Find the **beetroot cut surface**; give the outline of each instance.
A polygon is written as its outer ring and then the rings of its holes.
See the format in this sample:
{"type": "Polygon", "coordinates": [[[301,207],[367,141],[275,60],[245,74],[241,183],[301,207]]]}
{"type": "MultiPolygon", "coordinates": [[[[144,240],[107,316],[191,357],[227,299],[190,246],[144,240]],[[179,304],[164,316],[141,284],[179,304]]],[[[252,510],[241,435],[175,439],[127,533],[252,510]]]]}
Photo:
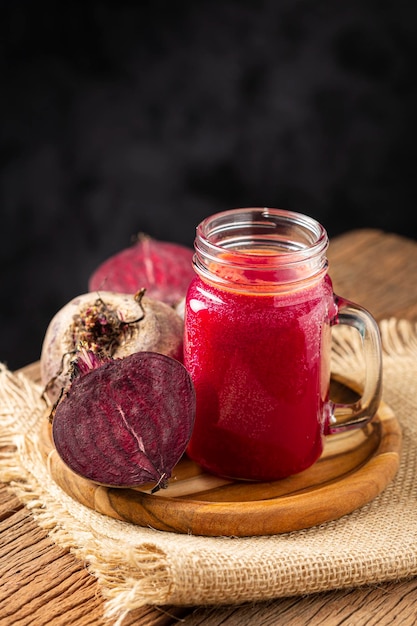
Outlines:
{"type": "Polygon", "coordinates": [[[141,235],[135,244],[115,254],[99,265],[90,277],[88,287],[90,292],[104,290],[130,294],[135,293],[140,289],[145,288],[148,297],[165,302],[171,306],[175,306],[185,295],[189,284],[194,277],[194,271],[192,267],[193,250],[183,245],[157,240],[145,235],[141,235]]]}
{"type": "Polygon", "coordinates": [[[58,453],[66,465],[76,473],[99,484],[118,487],[132,487],[152,483],[158,488],[165,487],[173,469],[186,449],[193,428],[195,411],[195,392],[190,376],[182,364],[170,357],[155,352],[139,352],[121,359],[111,360],[75,378],[67,394],[57,406],[52,423],[53,440],[58,453]]]}

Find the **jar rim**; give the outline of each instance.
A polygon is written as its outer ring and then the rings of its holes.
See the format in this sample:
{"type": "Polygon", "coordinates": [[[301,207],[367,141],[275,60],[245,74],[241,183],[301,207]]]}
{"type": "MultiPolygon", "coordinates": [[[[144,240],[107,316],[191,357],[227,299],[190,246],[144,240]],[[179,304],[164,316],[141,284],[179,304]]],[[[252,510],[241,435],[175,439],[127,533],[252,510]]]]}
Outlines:
{"type": "Polygon", "coordinates": [[[196,230],[196,245],[203,243],[205,248],[212,251],[215,256],[226,249],[237,258],[250,258],[254,256],[242,245],[245,236],[233,237],[233,231],[244,228],[248,231],[247,235],[255,239],[260,238],[259,234],[255,233],[254,229],[259,228],[264,230],[267,235],[263,235],[265,243],[275,243],[269,247],[266,260],[268,264],[274,263],[274,257],[279,259],[280,264],[287,262],[291,263],[325,252],[328,246],[328,236],[326,230],[318,221],[311,217],[298,212],[275,208],[263,207],[248,207],[244,208],[231,209],[216,213],[201,221],[196,230]],[[285,228],[289,226],[298,228],[298,235],[305,234],[305,242],[290,240],[281,241],[281,247],[276,245],[277,241],[276,236],[280,234],[277,229],[281,228],[283,237],[285,228]],[[271,229],[269,236],[267,229],[271,229]]]}
{"type": "Polygon", "coordinates": [[[200,276],[211,280],[217,284],[255,284],[259,289],[259,282],[265,286],[304,281],[320,276],[327,270],[327,259],[325,253],[328,246],[328,238],[326,230],[317,220],[306,215],[289,210],[263,207],[248,207],[228,210],[214,214],[206,218],[196,228],[194,264],[195,269],[200,276]]]}

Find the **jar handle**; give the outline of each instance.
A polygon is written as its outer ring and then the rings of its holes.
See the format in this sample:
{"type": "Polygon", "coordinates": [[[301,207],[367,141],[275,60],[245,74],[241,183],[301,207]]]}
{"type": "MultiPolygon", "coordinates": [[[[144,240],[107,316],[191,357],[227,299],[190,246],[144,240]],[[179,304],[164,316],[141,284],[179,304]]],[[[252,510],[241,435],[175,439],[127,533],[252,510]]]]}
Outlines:
{"type": "Polygon", "coordinates": [[[368,423],[376,413],[380,404],[382,389],[382,353],[380,333],[376,321],[368,311],[359,305],[336,295],[335,302],[338,312],[333,324],[344,324],[354,328],[358,331],[361,338],[365,368],[365,381],[361,397],[355,402],[351,404],[336,403],[329,401],[328,405],[329,411],[328,434],[334,434],[355,428],[361,427],[368,423]]]}

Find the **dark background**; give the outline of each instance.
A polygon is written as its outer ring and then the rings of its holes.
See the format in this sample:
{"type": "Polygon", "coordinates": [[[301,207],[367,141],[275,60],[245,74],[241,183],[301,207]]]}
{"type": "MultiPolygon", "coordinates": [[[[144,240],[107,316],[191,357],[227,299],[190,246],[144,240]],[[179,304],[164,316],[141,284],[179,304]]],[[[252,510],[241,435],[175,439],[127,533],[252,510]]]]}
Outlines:
{"type": "Polygon", "coordinates": [[[415,178],[416,155],[415,134],[417,105],[414,58],[416,43],[415,2],[374,0],[324,1],[293,0],[161,2],[141,2],[27,3],[1,2],[0,33],[0,189],[1,241],[0,360],[15,368],[38,359],[45,330],[52,315],[71,298],[87,290],[88,276],[102,260],[129,244],[140,230],[158,238],[192,245],[196,223],[209,214],[237,206],[272,206],[301,211],[322,221],[331,236],[356,227],[375,227],[417,238],[415,178]]]}

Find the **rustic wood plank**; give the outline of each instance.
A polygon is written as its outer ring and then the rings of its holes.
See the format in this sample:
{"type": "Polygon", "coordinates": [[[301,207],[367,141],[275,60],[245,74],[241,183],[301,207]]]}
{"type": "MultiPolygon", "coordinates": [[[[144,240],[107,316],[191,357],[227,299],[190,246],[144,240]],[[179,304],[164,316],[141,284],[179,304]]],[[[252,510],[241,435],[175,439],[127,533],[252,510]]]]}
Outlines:
{"type": "Polygon", "coordinates": [[[87,573],[83,564],[78,561],[67,551],[59,548],[45,536],[45,532],[36,524],[28,510],[24,508],[14,511],[15,497],[10,497],[10,514],[0,523],[0,625],[20,624],[24,626],[35,623],[40,625],[53,623],[59,626],[66,624],[101,624],[102,604],[95,579],[87,573]],[[90,621],[85,621],[86,615],[90,621]]]}
{"type": "Polygon", "coordinates": [[[145,607],[138,610],[134,610],[127,616],[123,622],[123,626],[180,626],[183,622],[183,618],[189,614],[191,609],[186,607],[145,607]]]}
{"type": "MultiPolygon", "coordinates": [[[[103,619],[103,605],[97,580],[87,571],[85,564],[78,560],[68,551],[60,548],[53,543],[36,523],[31,514],[6,487],[2,486],[0,490],[0,626],[60,626],[108,626],[108,622],[103,619]]],[[[187,610],[180,607],[145,607],[131,613],[125,621],[123,626],[164,626],[177,622],[187,610]]]]}
{"type": "Polygon", "coordinates": [[[345,234],[331,241],[328,254],[329,262],[329,272],[332,278],[335,292],[344,297],[355,301],[371,311],[378,320],[394,316],[412,319],[417,317],[417,288],[413,279],[417,274],[417,243],[394,234],[383,234],[372,229],[345,234]]]}
{"type": "Polygon", "coordinates": [[[19,499],[15,495],[10,492],[9,488],[5,485],[0,484],[0,522],[7,518],[15,512],[23,508],[23,505],[19,499]]]}

